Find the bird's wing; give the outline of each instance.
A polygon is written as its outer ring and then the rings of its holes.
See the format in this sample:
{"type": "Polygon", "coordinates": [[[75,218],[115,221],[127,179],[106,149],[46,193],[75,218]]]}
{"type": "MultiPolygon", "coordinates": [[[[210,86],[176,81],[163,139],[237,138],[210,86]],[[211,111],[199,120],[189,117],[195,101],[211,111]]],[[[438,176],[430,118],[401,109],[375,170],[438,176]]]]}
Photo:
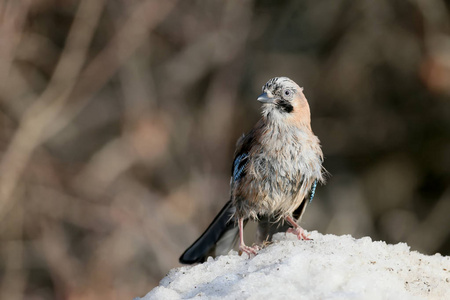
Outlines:
{"type": "Polygon", "coordinates": [[[246,171],[245,168],[248,163],[249,158],[249,154],[246,152],[244,152],[236,156],[233,162],[232,173],[232,178],[233,182],[237,182],[246,175],[246,171]]]}
{"type": "Polygon", "coordinates": [[[249,161],[250,152],[255,142],[255,128],[252,131],[238,139],[236,146],[235,154],[233,162],[231,171],[232,181],[234,183],[238,182],[241,179],[246,175],[246,167],[249,161]]]}
{"type": "Polygon", "coordinates": [[[316,179],[312,185],[310,192],[309,201],[309,203],[311,203],[314,197],[316,188],[317,186],[318,180],[316,179]]]}

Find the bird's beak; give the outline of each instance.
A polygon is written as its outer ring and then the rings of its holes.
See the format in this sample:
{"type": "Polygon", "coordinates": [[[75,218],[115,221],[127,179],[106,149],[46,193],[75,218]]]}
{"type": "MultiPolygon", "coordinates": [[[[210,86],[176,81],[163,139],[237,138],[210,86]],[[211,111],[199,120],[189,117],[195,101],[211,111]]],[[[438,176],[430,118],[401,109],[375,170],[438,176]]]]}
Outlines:
{"type": "Polygon", "coordinates": [[[259,101],[263,103],[273,103],[275,99],[274,98],[273,96],[269,96],[268,93],[265,92],[261,94],[257,99],[257,101],[259,101]]]}

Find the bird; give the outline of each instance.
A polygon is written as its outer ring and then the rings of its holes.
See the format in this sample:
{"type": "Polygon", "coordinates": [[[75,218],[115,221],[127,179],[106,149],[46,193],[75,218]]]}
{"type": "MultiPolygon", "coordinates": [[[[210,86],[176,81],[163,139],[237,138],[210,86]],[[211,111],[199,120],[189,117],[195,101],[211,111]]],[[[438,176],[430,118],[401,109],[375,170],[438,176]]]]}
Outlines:
{"type": "Polygon", "coordinates": [[[310,107],[301,87],[288,77],[273,77],[262,88],[262,93],[257,99],[262,105],[262,116],[252,129],[237,140],[231,171],[230,190],[230,199],[205,231],[179,258],[180,263],[189,264],[205,261],[208,256],[229,253],[238,237],[240,253],[247,253],[249,257],[257,254],[260,249],[259,245],[246,246],[244,239],[244,227],[249,219],[256,220],[258,224],[258,241],[262,241],[282,228],[288,233],[295,234],[298,239],[309,240],[308,235],[298,223],[303,215],[307,206],[314,198],[317,184],[324,184],[327,171],[323,167],[324,158],[320,142],[311,129],[310,107]]]}

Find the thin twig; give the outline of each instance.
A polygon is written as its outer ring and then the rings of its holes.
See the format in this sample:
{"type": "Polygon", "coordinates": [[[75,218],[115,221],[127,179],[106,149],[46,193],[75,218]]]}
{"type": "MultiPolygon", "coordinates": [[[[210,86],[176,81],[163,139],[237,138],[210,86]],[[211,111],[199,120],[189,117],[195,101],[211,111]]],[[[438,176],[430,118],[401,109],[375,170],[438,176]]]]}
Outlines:
{"type": "Polygon", "coordinates": [[[0,181],[0,220],[6,212],[13,198],[13,194],[28,163],[34,150],[42,143],[45,131],[64,107],[73,89],[86,57],[87,51],[103,8],[104,0],[96,1],[84,0],[80,4],[69,34],[66,45],[53,75],[46,89],[27,111],[22,116],[19,126],[8,147],[0,163],[1,176],[0,181]]]}

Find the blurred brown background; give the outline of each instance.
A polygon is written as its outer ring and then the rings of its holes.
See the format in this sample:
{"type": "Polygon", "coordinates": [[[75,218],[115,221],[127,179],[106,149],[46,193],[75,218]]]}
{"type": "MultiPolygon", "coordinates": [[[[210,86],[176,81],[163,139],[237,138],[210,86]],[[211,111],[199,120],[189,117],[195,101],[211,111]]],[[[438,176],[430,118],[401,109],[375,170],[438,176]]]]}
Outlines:
{"type": "Polygon", "coordinates": [[[0,9],[0,299],[128,299],[146,294],[172,268],[178,266],[178,256],[206,227],[228,198],[230,168],[236,139],[251,128],[260,115],[260,105],[256,100],[262,85],[273,76],[288,76],[304,87],[311,106],[313,129],[322,141],[325,157],[325,166],[332,175],[327,185],[319,188],[315,199],[308,209],[302,224],[308,230],[385,240],[390,243],[406,242],[421,253],[450,255],[450,3],[440,0],[365,1],[333,0],[316,1],[70,0],[1,0],[0,9]]]}

